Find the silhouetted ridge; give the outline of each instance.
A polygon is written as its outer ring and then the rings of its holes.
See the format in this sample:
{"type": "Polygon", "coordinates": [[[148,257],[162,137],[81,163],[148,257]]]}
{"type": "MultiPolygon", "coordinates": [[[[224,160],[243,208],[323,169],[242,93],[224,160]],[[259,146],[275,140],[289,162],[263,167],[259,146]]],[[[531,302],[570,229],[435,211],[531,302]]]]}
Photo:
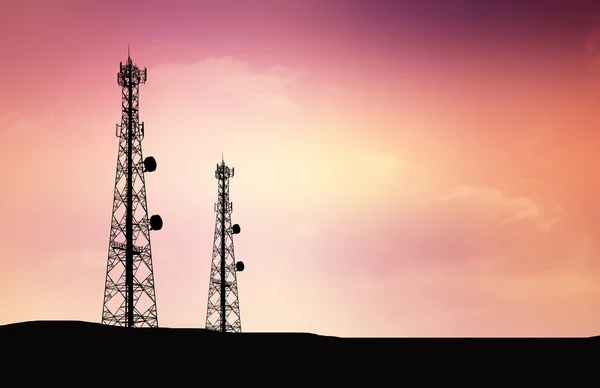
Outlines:
{"type": "MultiPolygon", "coordinates": [[[[291,386],[300,377],[313,379],[328,375],[339,381],[355,382],[355,375],[380,376],[415,375],[417,379],[441,373],[440,367],[467,375],[480,375],[485,369],[490,376],[532,374],[537,368],[536,378],[550,370],[561,370],[574,361],[594,354],[600,337],[573,339],[491,339],[345,338],[324,336],[308,333],[225,333],[202,329],[168,328],[128,328],[78,321],[31,321],[0,326],[0,348],[4,356],[3,374],[19,379],[29,379],[31,374],[21,372],[25,367],[37,371],[40,367],[47,368],[48,373],[34,375],[47,385],[50,377],[63,387],[65,380],[74,380],[77,386],[90,386],[104,368],[111,368],[111,376],[125,373],[128,365],[144,365],[152,377],[148,382],[157,382],[176,377],[188,382],[215,368],[244,379],[248,385],[253,378],[259,383],[282,374],[286,379],[282,386],[291,386]],[[215,360],[228,360],[216,364],[215,360]]],[[[117,381],[136,380],[136,376],[130,374],[117,381]]],[[[182,386],[188,383],[182,383],[168,386],[182,386]]]]}
{"type": "Polygon", "coordinates": [[[277,337],[277,341],[282,338],[286,340],[294,339],[300,342],[331,339],[342,340],[337,337],[322,336],[310,333],[238,333],[225,333],[199,328],[129,328],[118,326],[113,326],[81,321],[51,321],[28,321],[0,326],[0,335],[9,335],[14,338],[21,335],[28,336],[37,336],[51,334],[65,337],[87,335],[92,340],[109,336],[129,336],[133,338],[141,333],[153,336],[155,341],[165,340],[169,341],[181,339],[191,340],[196,339],[204,339],[211,337],[222,339],[229,338],[241,341],[248,341],[263,340],[267,338],[277,337]]]}

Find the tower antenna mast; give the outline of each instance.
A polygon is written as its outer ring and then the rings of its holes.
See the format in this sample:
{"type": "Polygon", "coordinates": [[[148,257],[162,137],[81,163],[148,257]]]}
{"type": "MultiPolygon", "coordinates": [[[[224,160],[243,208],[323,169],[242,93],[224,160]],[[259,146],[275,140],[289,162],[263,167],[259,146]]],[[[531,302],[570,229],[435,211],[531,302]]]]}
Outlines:
{"type": "Polygon", "coordinates": [[[238,224],[231,224],[231,216],[234,204],[229,201],[229,179],[234,176],[234,168],[227,167],[222,156],[221,164],[218,164],[215,173],[215,177],[218,181],[218,201],[214,206],[216,218],[210,278],[206,320],[206,329],[224,332],[241,332],[241,321],[237,280],[237,272],[242,272],[245,267],[243,262],[235,260],[233,234],[239,234],[241,230],[238,224]]]}
{"type": "Polygon", "coordinates": [[[138,68],[131,60],[128,45],[128,58],[125,65],[121,62],[117,80],[122,89],[122,117],[121,124],[116,126],[116,135],[119,141],[107,267],[102,318],[102,324],[129,327],[158,327],[158,322],[150,237],[150,230],[161,230],[163,222],[159,215],[148,216],[145,180],[145,172],[154,172],[157,166],[156,160],[152,156],[142,159],[142,141],[144,137],[144,123],[139,121],[139,85],[145,83],[147,78],[147,70],[138,68]]]}

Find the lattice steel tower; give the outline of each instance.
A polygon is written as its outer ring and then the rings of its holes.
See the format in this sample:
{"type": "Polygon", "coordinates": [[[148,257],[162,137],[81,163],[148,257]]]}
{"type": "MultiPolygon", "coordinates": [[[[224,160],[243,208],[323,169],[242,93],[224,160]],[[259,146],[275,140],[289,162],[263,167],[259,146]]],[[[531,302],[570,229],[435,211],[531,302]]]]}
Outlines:
{"type": "Polygon", "coordinates": [[[234,169],[229,167],[223,162],[216,167],[215,176],[218,181],[218,201],[214,206],[216,214],[216,219],[209,288],[206,321],[206,329],[224,332],[241,332],[241,322],[236,271],[244,271],[244,263],[239,260],[236,264],[234,250],[233,235],[241,232],[238,224],[231,225],[231,214],[233,210],[233,205],[229,200],[229,179],[234,176],[234,169]]]}
{"type": "Polygon", "coordinates": [[[102,324],[131,327],[157,327],[158,323],[150,238],[150,230],[161,230],[163,222],[159,215],[148,217],[144,172],[155,172],[157,165],[153,157],[142,158],[142,141],[144,137],[144,124],[139,122],[138,108],[139,98],[139,85],[146,82],[147,70],[142,70],[132,63],[131,58],[128,54],[127,64],[120,63],[120,71],[117,75],[118,84],[122,87],[122,122],[116,126],[116,135],[119,139],[119,144],[110,236],[102,320],[102,324]]]}

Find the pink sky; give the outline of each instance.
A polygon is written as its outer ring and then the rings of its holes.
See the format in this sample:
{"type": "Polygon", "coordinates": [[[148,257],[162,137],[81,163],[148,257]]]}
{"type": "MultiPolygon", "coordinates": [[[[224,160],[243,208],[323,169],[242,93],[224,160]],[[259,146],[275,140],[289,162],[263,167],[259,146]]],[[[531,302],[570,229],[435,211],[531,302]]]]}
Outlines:
{"type": "Polygon", "coordinates": [[[117,148],[114,127],[120,119],[121,94],[115,78],[130,43],[133,62],[148,69],[148,81],[140,90],[140,119],[145,122],[144,154],[156,157],[159,169],[146,177],[150,213],[163,216],[164,229],[152,235],[159,323],[165,327],[204,327],[217,193],[214,170],[222,155],[237,172],[231,183],[234,221],[243,227],[235,240],[236,258],[245,262],[246,270],[238,276],[243,331],[300,331],[339,336],[587,336],[600,334],[600,155],[600,5],[582,1],[559,7],[550,1],[543,10],[522,1],[491,2],[447,1],[319,1],[291,2],[193,1],[100,2],[8,0],[0,5],[0,64],[0,194],[0,324],[37,319],[72,319],[99,322],[101,317],[117,148]]]}

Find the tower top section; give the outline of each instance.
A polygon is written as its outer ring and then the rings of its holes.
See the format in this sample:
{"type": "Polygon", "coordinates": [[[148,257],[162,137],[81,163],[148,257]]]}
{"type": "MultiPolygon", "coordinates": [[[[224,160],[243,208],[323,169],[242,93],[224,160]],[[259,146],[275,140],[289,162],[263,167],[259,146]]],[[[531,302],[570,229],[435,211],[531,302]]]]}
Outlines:
{"type": "Polygon", "coordinates": [[[121,87],[133,87],[146,82],[147,78],[147,70],[145,67],[143,70],[138,67],[133,63],[131,58],[129,54],[129,47],[128,50],[128,57],[127,61],[124,66],[123,62],[120,63],[120,70],[117,75],[118,83],[121,87]]]}
{"type": "Polygon", "coordinates": [[[228,179],[234,176],[234,168],[232,168],[226,165],[223,159],[221,163],[217,165],[215,173],[215,178],[219,180],[224,179],[228,179]]]}

